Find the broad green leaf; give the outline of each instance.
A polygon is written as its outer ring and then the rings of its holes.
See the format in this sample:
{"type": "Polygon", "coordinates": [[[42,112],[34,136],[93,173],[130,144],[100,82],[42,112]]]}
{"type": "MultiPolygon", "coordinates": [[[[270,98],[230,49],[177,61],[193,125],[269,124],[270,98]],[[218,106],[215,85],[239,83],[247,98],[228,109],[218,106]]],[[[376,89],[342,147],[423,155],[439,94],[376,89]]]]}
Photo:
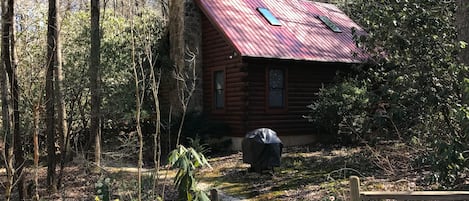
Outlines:
{"type": "Polygon", "coordinates": [[[168,160],[170,165],[173,166],[179,158],[179,153],[175,150],[171,151],[171,152],[168,160]]]}
{"type": "Polygon", "coordinates": [[[192,148],[189,148],[189,150],[191,154],[191,155],[195,160],[194,166],[197,167],[203,164],[202,163],[202,162],[200,158],[198,153],[192,148]]]}
{"type": "Polygon", "coordinates": [[[197,201],[210,201],[210,200],[206,192],[202,191],[198,191],[197,194],[197,201]]]}

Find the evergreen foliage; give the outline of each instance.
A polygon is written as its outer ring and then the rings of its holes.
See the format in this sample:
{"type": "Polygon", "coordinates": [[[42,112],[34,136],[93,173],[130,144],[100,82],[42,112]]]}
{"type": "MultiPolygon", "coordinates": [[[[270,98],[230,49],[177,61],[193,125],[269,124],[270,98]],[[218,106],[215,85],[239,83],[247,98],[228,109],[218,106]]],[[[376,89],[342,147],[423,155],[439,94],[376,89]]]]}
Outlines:
{"type": "Polygon", "coordinates": [[[433,164],[435,181],[447,187],[453,187],[461,182],[463,178],[469,171],[468,155],[467,108],[463,99],[464,89],[468,82],[462,82],[467,75],[467,67],[458,62],[457,55],[466,43],[457,39],[454,15],[456,7],[455,1],[421,0],[391,0],[375,1],[357,0],[350,4],[350,15],[366,29],[367,35],[356,35],[357,45],[362,48],[369,60],[356,67],[356,74],[342,79],[343,83],[321,89],[318,99],[309,106],[311,112],[307,117],[319,127],[336,135],[348,134],[354,138],[371,142],[384,139],[402,140],[414,146],[424,147],[428,154],[424,161],[428,164],[433,164]]]}

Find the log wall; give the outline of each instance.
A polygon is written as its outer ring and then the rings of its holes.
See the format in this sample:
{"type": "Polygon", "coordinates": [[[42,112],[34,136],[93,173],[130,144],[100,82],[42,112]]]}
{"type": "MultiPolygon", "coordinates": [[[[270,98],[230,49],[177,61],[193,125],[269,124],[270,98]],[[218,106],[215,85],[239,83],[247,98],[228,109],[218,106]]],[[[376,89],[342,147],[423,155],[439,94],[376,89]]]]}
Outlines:
{"type": "Polygon", "coordinates": [[[243,137],[248,130],[265,127],[275,130],[282,136],[315,134],[313,127],[303,116],[309,114],[306,106],[311,103],[319,89],[333,80],[337,70],[349,67],[344,64],[284,60],[241,57],[234,47],[209,19],[203,16],[202,21],[203,86],[204,112],[209,115],[212,120],[223,121],[230,127],[231,131],[227,136],[243,137]],[[287,97],[286,101],[287,107],[283,110],[270,110],[267,106],[267,71],[268,67],[282,68],[286,69],[286,79],[287,97]],[[215,109],[214,102],[213,73],[220,70],[225,70],[225,109],[215,109]]]}
{"type": "Polygon", "coordinates": [[[225,36],[217,30],[213,24],[204,16],[202,19],[202,30],[204,30],[202,34],[203,72],[203,85],[204,111],[209,115],[211,119],[225,122],[229,127],[232,132],[226,135],[229,135],[245,133],[245,126],[244,122],[245,116],[245,107],[246,97],[245,93],[247,85],[245,81],[247,75],[244,71],[241,58],[232,45],[228,43],[225,36]],[[224,69],[225,73],[225,109],[215,109],[214,104],[213,72],[224,69]]]}
{"type": "Polygon", "coordinates": [[[264,127],[270,128],[276,131],[280,135],[286,136],[289,135],[298,135],[315,134],[316,132],[313,127],[303,116],[308,114],[308,110],[306,106],[312,103],[315,95],[322,86],[331,83],[338,69],[345,66],[342,65],[313,62],[302,62],[292,61],[288,62],[282,61],[277,62],[273,61],[264,62],[264,61],[249,62],[248,68],[249,70],[248,83],[249,87],[248,94],[248,109],[247,130],[264,127]],[[283,110],[271,110],[267,105],[268,96],[267,92],[268,84],[266,75],[268,67],[282,68],[286,69],[285,73],[286,85],[286,108],[283,110]]]}

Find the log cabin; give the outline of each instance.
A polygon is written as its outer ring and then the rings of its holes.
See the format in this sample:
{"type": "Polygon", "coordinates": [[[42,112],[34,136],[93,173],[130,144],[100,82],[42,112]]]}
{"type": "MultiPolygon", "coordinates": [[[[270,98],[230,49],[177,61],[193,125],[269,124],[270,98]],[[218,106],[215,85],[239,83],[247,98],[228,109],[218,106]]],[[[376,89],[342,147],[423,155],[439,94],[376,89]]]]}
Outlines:
{"type": "Polygon", "coordinates": [[[212,119],[224,122],[229,126],[231,132],[226,134],[233,142],[233,149],[239,150],[243,137],[248,131],[258,128],[270,128],[276,131],[286,146],[311,143],[317,140],[318,134],[313,125],[302,117],[309,112],[306,106],[311,103],[319,89],[326,84],[331,83],[337,71],[350,69],[352,65],[362,62],[362,58],[355,56],[360,52],[353,39],[352,29],[363,32],[362,28],[354,22],[335,5],[303,0],[243,0],[233,1],[211,0],[194,0],[201,13],[201,43],[203,111],[212,119]]]}

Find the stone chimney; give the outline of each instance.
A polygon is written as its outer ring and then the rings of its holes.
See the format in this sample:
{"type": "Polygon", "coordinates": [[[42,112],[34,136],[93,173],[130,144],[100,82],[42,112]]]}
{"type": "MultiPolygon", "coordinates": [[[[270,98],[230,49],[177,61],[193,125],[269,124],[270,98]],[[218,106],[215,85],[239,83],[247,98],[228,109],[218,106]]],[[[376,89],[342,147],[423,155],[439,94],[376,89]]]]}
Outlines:
{"type": "MultiPolygon", "coordinates": [[[[195,65],[197,77],[197,88],[194,94],[193,94],[189,108],[190,111],[202,112],[203,108],[202,78],[202,38],[201,11],[195,4],[194,0],[185,0],[185,7],[184,30],[184,40],[186,51],[186,59],[190,59],[190,53],[195,53],[195,63],[192,65],[195,65]]],[[[186,62],[186,66],[192,64],[190,63],[186,62]]]]}
{"type": "MultiPolygon", "coordinates": [[[[187,112],[202,112],[203,108],[202,77],[201,55],[202,51],[201,44],[201,11],[192,0],[169,0],[169,33],[170,57],[172,61],[173,67],[179,70],[186,71],[195,65],[197,77],[196,89],[190,100],[187,112]],[[194,62],[188,61],[192,58],[194,62]]],[[[161,92],[161,96],[162,116],[168,115],[170,106],[172,106],[172,111],[174,116],[180,116],[182,111],[175,80],[172,72],[165,72],[163,76],[161,92]]],[[[187,82],[191,82],[189,79],[187,82]]]]}

